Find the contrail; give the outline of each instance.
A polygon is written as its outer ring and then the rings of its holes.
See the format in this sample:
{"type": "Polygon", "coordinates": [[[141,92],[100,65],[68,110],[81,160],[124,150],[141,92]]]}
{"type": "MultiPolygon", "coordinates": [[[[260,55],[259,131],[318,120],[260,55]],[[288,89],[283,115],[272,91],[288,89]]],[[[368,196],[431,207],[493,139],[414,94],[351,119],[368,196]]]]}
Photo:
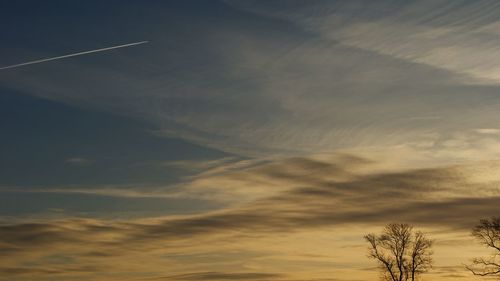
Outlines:
{"type": "Polygon", "coordinates": [[[81,52],[70,54],[54,57],[43,59],[27,62],[8,66],[2,67],[0,67],[0,70],[8,69],[34,64],[50,61],[55,60],[71,57],[82,55],[99,52],[110,50],[114,49],[128,47],[147,43],[150,41],[142,41],[138,42],[121,45],[104,48],[93,50],[81,52]]]}

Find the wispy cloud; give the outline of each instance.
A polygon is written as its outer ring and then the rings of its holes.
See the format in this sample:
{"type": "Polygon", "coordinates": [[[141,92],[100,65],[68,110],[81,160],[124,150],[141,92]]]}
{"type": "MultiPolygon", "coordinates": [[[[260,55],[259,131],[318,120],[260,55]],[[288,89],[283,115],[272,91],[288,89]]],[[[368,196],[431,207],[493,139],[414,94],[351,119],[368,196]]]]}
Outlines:
{"type": "Polygon", "coordinates": [[[267,280],[274,279],[283,276],[279,274],[263,273],[235,273],[213,272],[201,272],[199,273],[194,273],[178,275],[159,278],[154,278],[151,280],[267,280]]]}
{"type": "MultiPolygon", "coordinates": [[[[499,108],[498,19],[500,4],[487,1],[446,3],[441,1],[403,2],[353,1],[283,1],[215,1],[197,8],[192,2],[156,2],[143,6],[131,2],[119,7],[127,17],[116,16],[106,28],[94,28],[92,33],[107,39],[121,36],[125,25],[130,33],[154,40],[146,52],[135,52],[132,57],[120,52],[35,65],[2,71],[1,86],[11,91],[140,120],[147,124],[148,139],[139,137],[147,126],[141,122],[136,130],[120,134],[105,127],[98,132],[111,132],[108,137],[89,143],[87,139],[103,117],[80,127],[91,128],[74,142],[83,149],[69,149],[51,158],[70,174],[76,170],[84,180],[87,167],[102,178],[98,184],[45,184],[29,182],[21,188],[11,183],[0,190],[15,199],[6,208],[16,207],[22,199],[43,195],[78,196],[65,206],[70,209],[75,202],[87,206],[80,212],[60,211],[53,217],[41,214],[36,217],[3,218],[0,228],[0,280],[156,280],[333,280],[374,279],[373,269],[365,258],[362,235],[392,221],[413,223],[437,240],[436,255],[442,262],[432,277],[454,280],[466,275],[457,265],[479,250],[468,236],[469,229],[480,218],[498,214],[500,170],[499,108]],[[134,216],[134,211],[149,209],[162,210],[147,218],[134,216]],[[186,140],[189,145],[174,141],[158,145],[158,137],[186,140]],[[118,138],[130,140],[130,144],[118,146],[118,138]],[[187,151],[196,156],[206,153],[208,157],[184,157],[187,151]],[[228,153],[209,153],[211,147],[228,153]],[[165,170],[176,177],[162,177],[165,170]],[[120,156],[134,153],[127,161],[120,156]],[[102,151],[92,149],[104,143],[102,151]]],[[[22,40],[2,48],[10,60],[29,52],[32,57],[45,57],[55,52],[50,48],[19,51],[22,40]]],[[[109,10],[90,9],[93,23],[109,22],[109,10]]],[[[74,38],[66,48],[88,44],[88,38],[74,38]]],[[[71,29],[88,30],[89,22],[82,20],[71,29]]],[[[132,126],[130,120],[110,124],[109,128],[132,126]]],[[[80,17],[86,13],[65,13],[63,8],[57,15],[80,17]]],[[[42,29],[66,34],[49,24],[42,29]]],[[[34,18],[49,9],[42,5],[34,18]]],[[[72,120],[88,119],[79,115],[72,120]]]]}
{"type": "Polygon", "coordinates": [[[310,5],[269,5],[263,1],[244,2],[240,1],[227,1],[238,7],[268,16],[290,20],[316,33],[346,45],[394,57],[399,59],[430,66],[466,75],[461,82],[470,83],[498,83],[499,66],[494,59],[500,51],[497,47],[498,43],[496,26],[500,23],[494,13],[500,9],[499,4],[489,1],[477,1],[473,3],[453,3],[430,1],[422,1],[418,3],[372,3],[360,0],[349,3],[318,1],[310,5]]]}
{"type": "Polygon", "coordinates": [[[458,132],[498,125],[498,89],[495,80],[497,51],[495,38],[491,36],[495,4],[479,1],[473,4],[448,6],[433,1],[411,4],[395,3],[373,4],[355,1],[351,4],[319,1],[307,5],[258,2],[234,3],[220,5],[221,15],[216,22],[208,20],[192,21],[189,9],[175,12],[183,16],[176,19],[190,26],[190,32],[177,28],[170,17],[142,19],[137,28],[144,27],[155,44],[149,45],[147,53],[136,53],[134,58],[115,55],[104,62],[61,61],[58,65],[43,65],[44,71],[32,68],[1,76],[3,85],[21,92],[134,117],[150,122],[157,130],[158,135],[183,138],[203,145],[248,156],[290,155],[331,151],[341,148],[394,145],[416,140],[423,135],[437,131],[458,132]],[[482,18],[463,17],[468,9],[489,12],[482,18]],[[439,9],[445,17],[432,17],[439,9]],[[183,40],[171,40],[170,33],[183,40]],[[439,118],[419,118],[419,116],[439,116],[439,118]],[[163,26],[167,29],[157,29],[150,26],[163,26]]]}
{"type": "MultiPolygon", "coordinates": [[[[360,226],[364,229],[384,224],[388,221],[405,221],[433,230],[445,230],[452,233],[467,233],[469,228],[479,219],[499,212],[500,191],[497,186],[498,180],[494,172],[500,165],[496,162],[486,162],[468,166],[456,166],[388,172],[369,168],[375,162],[352,156],[341,156],[332,159],[298,158],[286,159],[216,175],[208,174],[205,180],[215,186],[213,198],[232,200],[236,203],[221,210],[193,215],[172,216],[128,221],[113,221],[98,219],[68,219],[28,223],[17,223],[0,226],[0,241],[1,249],[10,268],[20,267],[15,261],[25,261],[30,257],[39,261],[42,256],[51,253],[67,254],[85,260],[85,264],[92,265],[102,259],[119,260],[121,267],[130,256],[141,252],[159,253],[172,252],[213,251],[225,245],[254,243],[255,250],[266,252],[259,241],[272,240],[281,235],[285,237],[307,233],[327,233],[333,229],[341,233],[349,228],[360,226]],[[489,169],[494,175],[479,179],[473,175],[484,168],[489,169]],[[241,188],[252,199],[240,200],[235,196],[241,188]],[[250,186],[259,187],[254,196],[250,186]]],[[[224,273],[199,275],[178,275],[188,278],[204,278],[210,280],[220,280],[233,275],[224,273]]],[[[234,276],[244,278],[251,275],[236,272],[234,276]]],[[[362,237],[358,230],[345,235],[352,235],[362,237]]],[[[13,276],[21,274],[11,270],[9,274],[13,276]]],[[[282,258],[278,252],[271,255],[282,258]]],[[[259,259],[250,262],[260,264],[259,259]]],[[[304,256],[300,259],[316,258],[304,256]]],[[[268,278],[261,274],[262,279],[268,278]]]]}
{"type": "Polygon", "coordinates": [[[90,163],[91,161],[88,159],[80,157],[72,157],[67,159],[66,158],[65,162],[71,165],[85,165],[90,163]]]}

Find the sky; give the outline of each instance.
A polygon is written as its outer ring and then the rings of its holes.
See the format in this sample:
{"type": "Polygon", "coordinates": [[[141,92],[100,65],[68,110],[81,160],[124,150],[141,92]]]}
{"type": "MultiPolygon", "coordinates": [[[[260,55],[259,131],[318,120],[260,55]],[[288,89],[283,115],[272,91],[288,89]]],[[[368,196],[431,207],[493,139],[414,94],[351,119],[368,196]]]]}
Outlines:
{"type": "Polygon", "coordinates": [[[425,280],[478,280],[463,267],[473,258],[490,254],[469,233],[480,219],[500,214],[500,47],[500,1],[431,0],[413,1],[229,0],[109,1],[1,1],[0,7],[0,280],[102,281],[106,280],[245,281],[350,281],[375,280],[380,276],[375,262],[369,259],[364,234],[379,233],[388,222],[410,223],[434,240],[434,268],[424,276],[425,280]],[[123,45],[128,46],[25,65],[18,64],[123,45]]]}

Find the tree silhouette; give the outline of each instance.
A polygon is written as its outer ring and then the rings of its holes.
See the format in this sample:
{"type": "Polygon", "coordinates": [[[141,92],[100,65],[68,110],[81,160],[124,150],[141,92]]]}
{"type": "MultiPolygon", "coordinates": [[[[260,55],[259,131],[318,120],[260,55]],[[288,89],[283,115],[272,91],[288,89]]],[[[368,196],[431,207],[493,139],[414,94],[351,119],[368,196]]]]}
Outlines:
{"type": "Polygon", "coordinates": [[[412,225],[397,223],[386,225],[381,235],[369,234],[364,237],[366,241],[370,243],[368,257],[377,260],[381,270],[383,279],[391,281],[399,281],[416,280],[420,274],[428,271],[432,265],[432,253],[431,249],[433,241],[429,239],[420,231],[413,231],[412,225]]]}
{"type": "Polygon", "coordinates": [[[472,235],[482,244],[492,249],[493,251],[492,255],[487,258],[476,258],[472,260],[472,264],[465,267],[469,270],[475,275],[482,276],[492,276],[496,275],[500,276],[500,257],[499,259],[500,251],[500,217],[494,217],[490,219],[482,219],[479,224],[474,227],[472,231],[472,235]]]}

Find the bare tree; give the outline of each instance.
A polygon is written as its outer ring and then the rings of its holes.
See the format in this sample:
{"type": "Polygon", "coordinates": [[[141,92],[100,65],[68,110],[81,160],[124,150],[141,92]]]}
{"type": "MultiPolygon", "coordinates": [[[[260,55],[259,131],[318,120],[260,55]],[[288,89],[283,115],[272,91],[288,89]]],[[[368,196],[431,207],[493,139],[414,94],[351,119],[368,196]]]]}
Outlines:
{"type": "Polygon", "coordinates": [[[369,234],[364,237],[366,241],[370,243],[369,252],[368,257],[377,260],[380,266],[384,280],[395,281],[399,281],[416,280],[420,274],[428,271],[432,265],[432,253],[431,249],[433,241],[429,239],[420,231],[413,231],[413,227],[407,224],[393,223],[395,224],[388,224],[384,229],[381,235],[369,234]]]}
{"type": "Polygon", "coordinates": [[[480,243],[492,249],[493,251],[492,255],[487,258],[476,258],[472,260],[472,264],[465,267],[469,270],[475,275],[482,276],[493,276],[497,275],[500,276],[500,217],[494,217],[490,219],[482,219],[478,225],[474,227],[472,231],[472,235],[480,241],[480,243]]]}

